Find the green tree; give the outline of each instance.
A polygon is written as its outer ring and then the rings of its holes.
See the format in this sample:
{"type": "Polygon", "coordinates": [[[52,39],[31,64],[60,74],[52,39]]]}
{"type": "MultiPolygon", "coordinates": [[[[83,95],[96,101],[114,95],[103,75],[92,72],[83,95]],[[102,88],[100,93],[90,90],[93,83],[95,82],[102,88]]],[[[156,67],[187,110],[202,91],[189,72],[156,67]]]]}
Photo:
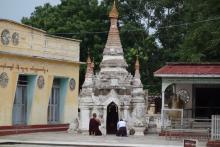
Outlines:
{"type": "Polygon", "coordinates": [[[156,34],[159,40],[164,51],[164,59],[167,61],[185,61],[189,62],[214,61],[220,61],[220,50],[218,49],[220,41],[219,36],[220,13],[219,9],[220,7],[220,3],[216,0],[163,0],[155,2],[154,17],[155,28],[157,29],[156,34]]]}
{"type": "Polygon", "coordinates": [[[204,0],[206,1],[198,0],[194,0],[196,1],[191,1],[185,6],[186,8],[187,13],[185,13],[185,21],[188,22],[194,22],[187,27],[187,31],[185,35],[185,37],[182,44],[180,44],[180,48],[179,53],[180,60],[189,61],[220,61],[220,52],[219,48],[220,44],[220,4],[218,0],[204,0]]]}
{"type": "MultiPolygon", "coordinates": [[[[107,12],[105,8],[98,5],[98,0],[62,0],[60,5],[54,6],[49,5],[51,4],[46,4],[43,6],[36,7],[35,11],[31,14],[30,18],[23,17],[22,23],[45,30],[47,33],[64,37],[73,38],[82,40],[80,47],[80,61],[86,61],[87,57],[88,49],[89,47],[91,53],[94,58],[95,62],[95,67],[97,68],[100,61],[102,57],[99,53],[103,50],[107,35],[106,31],[108,27],[108,21],[107,12]],[[92,32],[102,32],[104,33],[97,34],[89,33],[92,32]]],[[[85,65],[80,70],[81,75],[85,75],[85,65]]],[[[84,76],[80,76],[80,86],[84,80],[84,76]]]]}
{"type": "MultiPolygon", "coordinates": [[[[60,35],[60,36],[72,38],[81,39],[82,41],[80,49],[80,61],[86,61],[87,56],[88,48],[90,48],[91,56],[93,56],[95,61],[95,69],[98,70],[98,66],[102,58],[102,54],[107,37],[107,32],[109,28],[109,21],[108,14],[112,6],[112,0],[104,0],[99,4],[97,0],[61,0],[61,4],[54,6],[49,5],[51,4],[46,4],[43,6],[36,7],[35,11],[31,14],[30,18],[25,17],[22,19],[22,23],[45,30],[50,34],[60,35]],[[98,32],[100,33],[93,33],[98,32]]],[[[159,57],[157,45],[156,45],[154,36],[149,36],[148,32],[149,32],[143,22],[143,19],[147,18],[148,15],[146,14],[144,1],[119,0],[117,3],[119,10],[120,15],[119,22],[119,26],[121,39],[125,54],[126,59],[129,65],[129,71],[134,73],[134,65],[136,57],[137,51],[140,48],[139,54],[141,62],[141,72],[143,83],[145,86],[145,88],[149,88],[151,84],[159,85],[160,84],[153,79],[153,72],[160,66],[153,67],[159,57]]],[[[84,82],[85,66],[82,66],[81,71],[80,83],[84,82]]],[[[152,91],[155,91],[154,87],[152,91]]],[[[161,65],[160,63],[156,65],[161,65]]]]}
{"type": "MultiPolygon", "coordinates": [[[[172,61],[186,61],[190,62],[211,61],[220,61],[220,52],[219,48],[220,44],[220,3],[216,0],[131,0],[118,0],[117,4],[119,9],[119,26],[122,43],[126,59],[129,65],[128,70],[132,73],[134,73],[134,65],[137,52],[138,52],[140,59],[142,80],[145,88],[149,88],[151,93],[156,93],[160,91],[160,80],[153,77],[153,73],[167,62],[172,61]],[[155,29],[155,33],[150,35],[150,29],[155,29]]],[[[61,4],[54,6],[47,4],[43,6],[36,7],[34,11],[29,18],[25,17],[22,19],[22,23],[45,30],[50,34],[57,35],[65,37],[74,38],[82,40],[80,48],[80,61],[86,61],[88,49],[90,47],[91,56],[93,56],[95,61],[95,69],[99,71],[99,64],[102,58],[102,54],[107,37],[107,32],[109,28],[109,21],[108,14],[112,6],[113,0],[102,0],[99,5],[98,0],[61,0],[61,4]]],[[[82,66],[80,75],[85,75],[85,66],[82,66]]],[[[81,85],[84,80],[84,76],[80,76],[80,81],[81,85]]]]}

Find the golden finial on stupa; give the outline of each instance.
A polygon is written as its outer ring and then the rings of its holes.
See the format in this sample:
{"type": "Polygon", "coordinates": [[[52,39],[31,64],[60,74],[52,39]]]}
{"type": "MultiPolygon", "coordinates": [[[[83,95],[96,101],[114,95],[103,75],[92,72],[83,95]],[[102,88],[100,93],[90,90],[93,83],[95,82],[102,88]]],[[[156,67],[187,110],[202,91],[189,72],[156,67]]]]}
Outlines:
{"type": "Polygon", "coordinates": [[[117,9],[116,6],[115,0],[114,1],[113,6],[111,12],[110,10],[109,17],[112,18],[118,18],[118,16],[119,14],[117,9]]]}

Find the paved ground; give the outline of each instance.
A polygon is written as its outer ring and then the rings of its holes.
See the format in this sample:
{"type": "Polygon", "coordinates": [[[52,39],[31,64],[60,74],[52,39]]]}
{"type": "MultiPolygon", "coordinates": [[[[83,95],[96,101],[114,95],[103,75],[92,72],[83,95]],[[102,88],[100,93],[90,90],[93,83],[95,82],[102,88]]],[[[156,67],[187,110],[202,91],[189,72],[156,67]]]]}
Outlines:
{"type": "MultiPolygon", "coordinates": [[[[78,146],[85,147],[92,147],[90,146],[96,147],[100,146],[101,147],[135,147],[181,147],[183,146],[182,140],[166,140],[165,137],[161,137],[157,135],[153,135],[151,134],[144,136],[138,136],[118,137],[111,135],[96,136],[82,135],[71,134],[64,132],[48,132],[44,133],[33,133],[16,135],[4,136],[0,136],[0,143],[0,147],[24,147],[22,146],[29,147],[50,147],[54,146],[59,147],[64,146],[80,147],[78,146]],[[17,144],[1,144],[5,142],[12,142],[17,144]]],[[[200,141],[199,143],[199,147],[205,147],[206,143],[206,141],[200,141]]]]}

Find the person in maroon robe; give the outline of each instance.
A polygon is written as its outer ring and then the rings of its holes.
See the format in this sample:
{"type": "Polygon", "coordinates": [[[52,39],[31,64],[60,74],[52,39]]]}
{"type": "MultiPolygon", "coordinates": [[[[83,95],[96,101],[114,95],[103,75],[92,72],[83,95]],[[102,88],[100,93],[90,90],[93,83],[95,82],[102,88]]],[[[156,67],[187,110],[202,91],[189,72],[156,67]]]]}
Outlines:
{"type": "Polygon", "coordinates": [[[102,134],[100,130],[99,131],[99,127],[101,124],[100,120],[97,118],[95,117],[97,117],[96,114],[97,113],[93,113],[93,118],[90,119],[89,126],[89,135],[101,136],[102,134]]]}

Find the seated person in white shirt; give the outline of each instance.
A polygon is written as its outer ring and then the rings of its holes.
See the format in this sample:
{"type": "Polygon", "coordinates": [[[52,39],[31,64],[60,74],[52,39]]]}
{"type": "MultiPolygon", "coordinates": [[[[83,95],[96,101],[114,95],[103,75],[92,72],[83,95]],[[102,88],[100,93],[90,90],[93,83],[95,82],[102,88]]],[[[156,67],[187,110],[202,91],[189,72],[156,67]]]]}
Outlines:
{"type": "Polygon", "coordinates": [[[119,119],[121,120],[117,123],[117,131],[116,135],[119,136],[127,136],[127,132],[126,123],[123,119],[119,119]]]}

